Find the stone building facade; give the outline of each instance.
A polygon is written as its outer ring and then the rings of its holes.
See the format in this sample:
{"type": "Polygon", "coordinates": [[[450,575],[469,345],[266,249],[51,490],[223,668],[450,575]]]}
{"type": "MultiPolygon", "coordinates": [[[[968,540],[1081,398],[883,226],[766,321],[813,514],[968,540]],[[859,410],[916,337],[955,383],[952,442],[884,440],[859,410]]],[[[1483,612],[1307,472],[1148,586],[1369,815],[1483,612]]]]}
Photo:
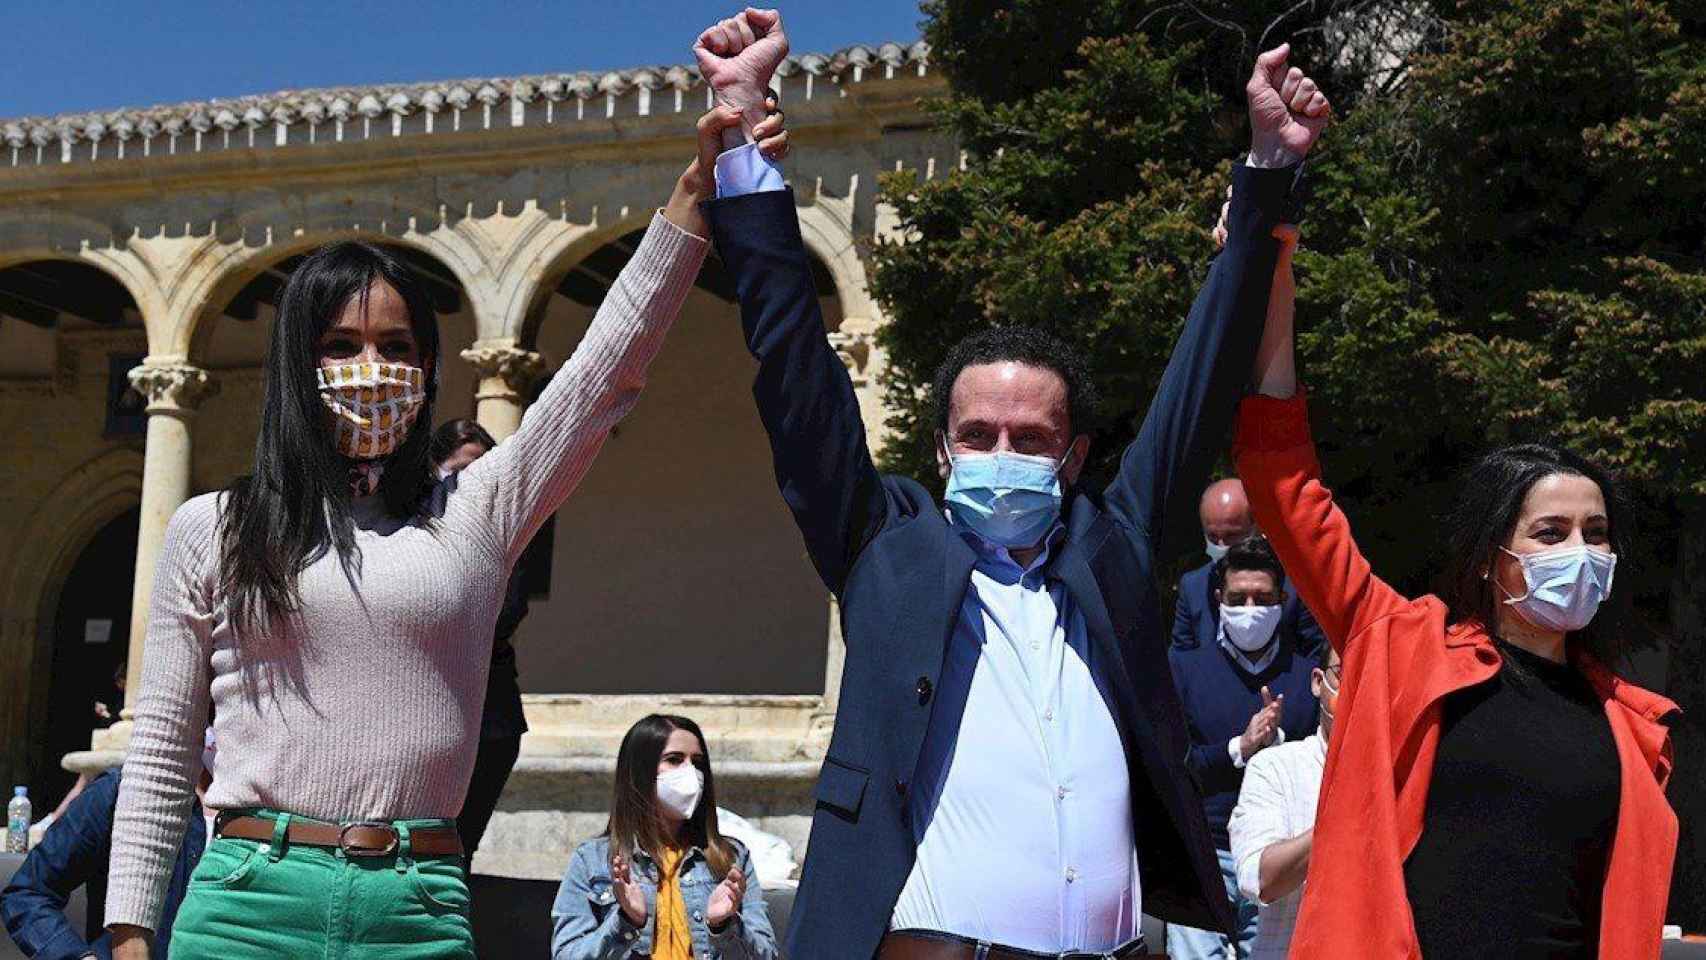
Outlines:
{"type": "MultiPolygon", "coordinates": [[[[500,439],[515,429],[532,389],[571,353],[608,285],[692,154],[694,123],[709,94],[690,67],[314,91],[0,124],[0,446],[9,461],[0,480],[0,770],[17,782],[113,764],[126,746],[128,721],[93,730],[90,682],[122,664],[135,685],[156,558],[168,517],[190,495],[220,487],[247,470],[259,419],[262,370],[277,294],[302,253],[331,239],[358,236],[397,246],[433,291],[445,347],[437,420],[474,415],[500,439]]],[[[633,719],[657,709],[695,716],[710,734],[724,803],[803,848],[812,782],[834,718],[841,656],[834,612],[776,493],[728,278],[712,258],[654,369],[645,395],[555,523],[550,568],[517,641],[531,734],[477,867],[522,876],[556,877],[573,841],[601,827],[616,744],[633,719]]],[[[957,149],[930,126],[918,100],[942,89],[922,43],[789,58],[778,79],[795,147],[787,167],[832,334],[860,393],[874,450],[882,444],[880,312],[865,288],[868,244],[893,229],[876,197],[879,173],[956,162],[957,149]]]]}

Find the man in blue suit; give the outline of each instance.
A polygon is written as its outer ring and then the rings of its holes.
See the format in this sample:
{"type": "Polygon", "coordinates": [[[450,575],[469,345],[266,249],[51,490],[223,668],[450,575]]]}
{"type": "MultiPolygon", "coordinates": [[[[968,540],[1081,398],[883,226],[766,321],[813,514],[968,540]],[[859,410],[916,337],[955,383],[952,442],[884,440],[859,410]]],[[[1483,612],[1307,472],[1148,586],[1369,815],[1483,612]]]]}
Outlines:
{"type": "MultiPolygon", "coordinates": [[[[1204,492],[1198,507],[1209,562],[1186,572],[1179,581],[1172,635],[1172,645],[1179,649],[1214,648],[1220,632],[1219,605],[1213,595],[1212,570],[1230,547],[1256,533],[1256,528],[1242,484],[1237,478],[1215,481],[1204,492]]],[[[1296,593],[1295,588],[1287,580],[1280,629],[1296,639],[1298,649],[1306,653],[1315,651],[1324,640],[1324,634],[1296,593]]]]}
{"type": "MultiPolygon", "coordinates": [[[[1253,155],[1235,174],[1227,243],[1194,307],[1135,443],[1103,492],[1077,483],[1088,453],[1088,382],[1073,351],[1040,331],[999,328],[972,337],[952,350],[935,385],[945,506],[916,481],[876,471],[848,374],[827,340],[790,192],[724,190],[706,207],[717,249],[736,280],[746,344],[759,363],[753,393],[771,441],[777,480],[821,579],[838,599],[847,651],[836,726],[819,779],[808,854],[788,933],[788,955],[806,960],[946,958],[1127,957],[1142,955],[1140,913],[1228,931],[1233,924],[1198,791],[1187,764],[1191,738],[1169,675],[1156,569],[1196,534],[1189,504],[1222,448],[1259,339],[1297,165],[1327,120],[1327,101],[1300,72],[1286,69],[1284,46],[1261,56],[1249,84],[1253,155]]],[[[721,98],[767,72],[742,56],[781,35],[774,15],[748,10],[743,21],[701,37],[700,69],[721,98]]]]}

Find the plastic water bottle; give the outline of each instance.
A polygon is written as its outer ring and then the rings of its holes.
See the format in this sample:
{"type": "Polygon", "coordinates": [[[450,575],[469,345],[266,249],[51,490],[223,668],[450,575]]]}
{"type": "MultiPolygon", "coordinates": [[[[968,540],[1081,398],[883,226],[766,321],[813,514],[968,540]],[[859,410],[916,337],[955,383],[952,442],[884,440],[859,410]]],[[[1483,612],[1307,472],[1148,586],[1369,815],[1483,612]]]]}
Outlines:
{"type": "Polygon", "coordinates": [[[32,819],[32,806],[28,796],[26,786],[14,786],[14,795],[8,805],[8,820],[6,840],[6,852],[11,853],[28,853],[30,839],[29,832],[32,819]]]}

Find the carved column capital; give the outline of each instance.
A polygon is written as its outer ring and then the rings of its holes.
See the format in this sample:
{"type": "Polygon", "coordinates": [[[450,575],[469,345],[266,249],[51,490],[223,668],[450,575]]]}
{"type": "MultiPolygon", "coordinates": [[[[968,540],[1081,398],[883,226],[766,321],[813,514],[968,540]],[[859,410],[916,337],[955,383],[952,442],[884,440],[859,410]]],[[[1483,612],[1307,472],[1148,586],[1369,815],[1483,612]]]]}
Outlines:
{"type": "Polygon", "coordinates": [[[474,367],[481,380],[477,399],[507,398],[517,400],[524,399],[533,383],[545,373],[545,362],[542,354],[512,346],[480,346],[461,351],[460,357],[474,367]]]}
{"type": "Polygon", "coordinates": [[[846,368],[855,387],[863,387],[869,382],[868,368],[871,358],[871,341],[868,335],[863,332],[845,330],[845,324],[844,329],[829,332],[827,338],[846,368]]]}
{"type": "Polygon", "coordinates": [[[147,401],[146,412],[150,414],[187,415],[195,411],[203,399],[216,393],[218,384],[206,370],[189,364],[173,363],[160,364],[145,362],[129,371],[128,378],[131,384],[147,401]]]}

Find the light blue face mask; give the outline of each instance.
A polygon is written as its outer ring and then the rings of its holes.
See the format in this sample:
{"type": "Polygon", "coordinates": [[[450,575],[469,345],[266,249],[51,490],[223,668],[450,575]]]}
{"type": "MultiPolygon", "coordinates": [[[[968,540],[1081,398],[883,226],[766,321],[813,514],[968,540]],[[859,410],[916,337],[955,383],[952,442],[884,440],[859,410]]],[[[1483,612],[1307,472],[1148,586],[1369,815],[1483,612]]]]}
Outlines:
{"type": "Polygon", "coordinates": [[[1059,515],[1062,497],[1058,476],[1059,464],[1051,458],[1006,452],[949,455],[952,465],[944,501],[952,521],[969,528],[988,541],[1009,548],[1026,548],[1040,542],[1059,515]]]}
{"type": "Polygon", "coordinates": [[[1611,591],[1616,560],[1613,553],[1584,546],[1577,546],[1524,555],[1504,550],[1520,562],[1527,590],[1524,596],[1508,598],[1505,603],[1515,608],[1524,619],[1541,628],[1566,632],[1581,630],[1590,623],[1601,604],[1611,591]]]}

